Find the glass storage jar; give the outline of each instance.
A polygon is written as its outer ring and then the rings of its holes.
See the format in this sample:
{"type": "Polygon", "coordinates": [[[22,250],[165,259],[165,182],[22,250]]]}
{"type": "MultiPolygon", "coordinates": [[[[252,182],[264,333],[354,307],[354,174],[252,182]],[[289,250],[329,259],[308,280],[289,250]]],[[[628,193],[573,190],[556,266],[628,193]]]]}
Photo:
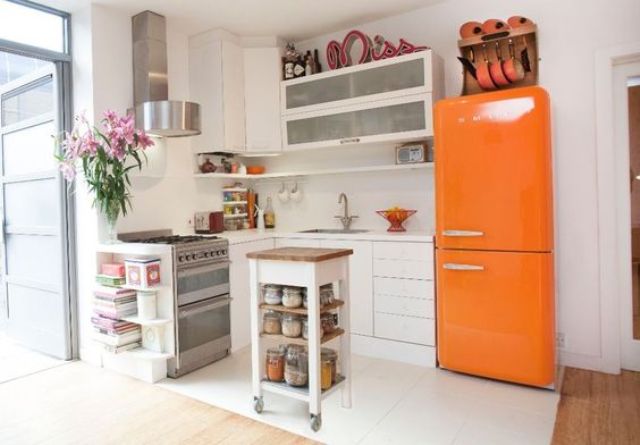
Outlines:
{"type": "Polygon", "coordinates": [[[321,362],[321,389],[324,390],[330,389],[333,383],[332,374],[332,362],[324,358],[321,362]]]}
{"type": "Polygon", "coordinates": [[[302,289],[303,288],[290,286],[284,286],[282,293],[282,303],[285,307],[290,308],[297,308],[301,306],[303,302],[302,289]]]}
{"type": "Polygon", "coordinates": [[[320,287],[320,305],[322,306],[327,305],[333,303],[334,299],[334,295],[333,286],[332,284],[327,284],[320,287]]]}
{"type": "Polygon", "coordinates": [[[328,360],[331,364],[331,376],[332,384],[336,384],[337,374],[338,376],[337,369],[337,361],[338,355],[336,351],[332,349],[328,348],[321,348],[321,361],[328,360]]]}
{"type": "Polygon", "coordinates": [[[268,348],[266,355],[266,367],[267,379],[271,381],[278,382],[284,381],[284,374],[285,362],[286,348],[283,346],[276,348],[268,348]]]}
{"type": "Polygon", "coordinates": [[[262,289],[263,295],[263,299],[266,304],[275,305],[280,305],[282,301],[282,286],[271,284],[265,284],[262,289]]]}
{"type": "Polygon", "coordinates": [[[282,334],[287,337],[299,337],[302,332],[302,322],[301,317],[295,314],[284,314],[281,320],[282,330],[282,334]]]}
{"type": "Polygon", "coordinates": [[[281,316],[278,312],[272,311],[266,311],[263,317],[263,332],[268,334],[277,335],[282,334],[281,316]]]}
{"type": "Polygon", "coordinates": [[[320,320],[322,332],[325,334],[329,334],[335,331],[336,327],[335,318],[334,320],[334,315],[330,313],[326,313],[321,315],[320,320]]]}
{"type": "Polygon", "coordinates": [[[306,347],[301,345],[289,345],[286,352],[284,375],[286,383],[292,386],[300,387],[301,386],[306,386],[308,381],[308,355],[306,347]]]}

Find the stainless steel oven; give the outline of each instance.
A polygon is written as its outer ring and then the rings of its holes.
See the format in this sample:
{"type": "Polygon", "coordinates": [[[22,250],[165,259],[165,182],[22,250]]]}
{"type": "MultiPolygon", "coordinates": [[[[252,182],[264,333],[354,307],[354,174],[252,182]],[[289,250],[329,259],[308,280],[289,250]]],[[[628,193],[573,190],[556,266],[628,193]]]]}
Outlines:
{"type": "Polygon", "coordinates": [[[168,244],[172,246],[175,289],[174,307],[176,316],[175,325],[176,350],[175,357],[168,360],[167,374],[171,377],[177,377],[227,356],[231,348],[230,325],[230,314],[228,240],[213,236],[187,236],[173,235],[170,230],[125,234],[118,237],[122,240],[132,242],[155,243],[168,244]]]}
{"type": "Polygon", "coordinates": [[[228,355],[231,346],[230,327],[230,298],[227,293],[213,298],[209,298],[179,307],[177,314],[177,326],[178,356],[168,361],[168,376],[173,377],[178,377],[228,355]]]}

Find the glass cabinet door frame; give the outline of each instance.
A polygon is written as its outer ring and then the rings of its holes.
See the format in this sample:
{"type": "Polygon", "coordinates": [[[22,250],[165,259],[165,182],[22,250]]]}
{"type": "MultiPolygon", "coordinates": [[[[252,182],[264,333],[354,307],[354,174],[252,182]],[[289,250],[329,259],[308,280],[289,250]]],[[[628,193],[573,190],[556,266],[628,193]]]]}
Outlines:
{"type": "Polygon", "coordinates": [[[303,113],[298,113],[282,117],[283,151],[290,151],[312,149],[326,147],[384,142],[405,142],[433,137],[432,106],[432,93],[409,95],[371,102],[367,101],[337,109],[326,109],[303,113]],[[422,101],[425,109],[425,128],[421,130],[407,131],[388,133],[383,133],[365,136],[358,136],[312,142],[297,143],[289,145],[287,122],[299,120],[372,109],[383,108],[395,105],[407,104],[422,101]]]}
{"type": "Polygon", "coordinates": [[[281,91],[281,113],[283,117],[322,110],[335,109],[365,103],[412,95],[429,93],[433,91],[433,58],[431,49],[405,55],[333,70],[299,78],[282,81],[280,85],[281,91]],[[339,100],[330,101],[306,106],[302,106],[287,110],[287,88],[291,86],[321,81],[329,78],[349,75],[353,73],[376,69],[406,62],[412,60],[422,60],[424,77],[422,84],[417,87],[407,88],[381,93],[376,93],[339,100]]]}

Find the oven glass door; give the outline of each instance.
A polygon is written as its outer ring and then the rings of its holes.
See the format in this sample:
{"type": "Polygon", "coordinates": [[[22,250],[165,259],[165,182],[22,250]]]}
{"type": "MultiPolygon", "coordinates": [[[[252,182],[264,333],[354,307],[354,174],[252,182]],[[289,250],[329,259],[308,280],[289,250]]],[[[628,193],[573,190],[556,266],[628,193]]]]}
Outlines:
{"type": "Polygon", "coordinates": [[[202,301],[179,308],[178,314],[179,318],[178,329],[179,352],[182,354],[198,347],[230,335],[230,299],[228,294],[220,297],[211,299],[206,301],[202,301]]]}
{"type": "Polygon", "coordinates": [[[229,293],[229,261],[223,261],[202,266],[180,270],[177,271],[177,291],[178,305],[180,306],[221,295],[229,293]]]}

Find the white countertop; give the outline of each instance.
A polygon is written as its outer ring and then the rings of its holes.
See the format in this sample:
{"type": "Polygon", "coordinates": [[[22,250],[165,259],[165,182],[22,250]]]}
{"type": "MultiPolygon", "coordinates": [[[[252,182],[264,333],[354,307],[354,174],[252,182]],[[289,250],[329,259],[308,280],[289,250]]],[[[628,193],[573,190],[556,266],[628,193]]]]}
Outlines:
{"type": "Polygon", "coordinates": [[[298,231],[286,231],[275,229],[266,229],[262,231],[255,229],[247,229],[249,230],[226,231],[217,235],[228,239],[230,244],[237,244],[273,238],[295,238],[318,239],[358,240],[377,241],[423,242],[433,242],[434,233],[431,231],[416,231],[398,232],[394,233],[383,230],[369,230],[363,233],[301,233],[298,231]]]}

